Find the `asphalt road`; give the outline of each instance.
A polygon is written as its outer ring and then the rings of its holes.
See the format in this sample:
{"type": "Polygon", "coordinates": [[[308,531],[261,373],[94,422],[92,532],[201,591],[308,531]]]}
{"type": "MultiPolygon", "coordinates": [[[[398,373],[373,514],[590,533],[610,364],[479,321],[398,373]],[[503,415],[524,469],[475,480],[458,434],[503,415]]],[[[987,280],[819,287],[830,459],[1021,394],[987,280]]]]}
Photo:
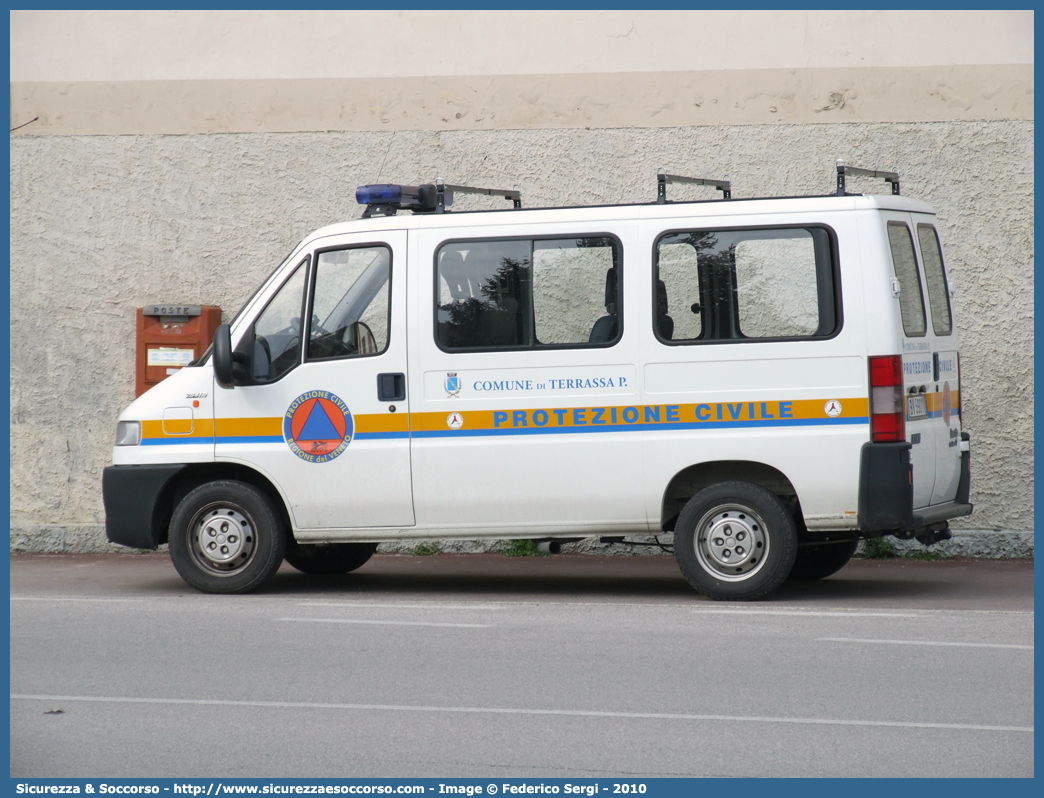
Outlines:
{"type": "Polygon", "coordinates": [[[894,776],[1033,776],[1033,571],[1031,561],[854,561],[834,577],[818,583],[786,586],[766,600],[751,605],[711,602],[690,591],[670,557],[504,557],[499,555],[377,556],[358,573],[340,578],[304,577],[285,565],[265,592],[247,596],[206,596],[184,586],[165,555],[17,555],[11,557],[11,775],[15,777],[200,777],[387,776],[391,777],[894,776]]]}

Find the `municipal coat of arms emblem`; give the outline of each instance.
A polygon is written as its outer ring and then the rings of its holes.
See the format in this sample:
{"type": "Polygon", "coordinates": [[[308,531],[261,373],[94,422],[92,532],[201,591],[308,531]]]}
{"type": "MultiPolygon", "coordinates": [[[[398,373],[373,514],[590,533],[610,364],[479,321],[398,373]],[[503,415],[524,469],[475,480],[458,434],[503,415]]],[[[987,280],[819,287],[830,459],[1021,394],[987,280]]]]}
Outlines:
{"type": "Polygon", "coordinates": [[[458,396],[461,389],[461,384],[457,373],[447,373],[445,381],[445,388],[448,396],[458,396]]]}

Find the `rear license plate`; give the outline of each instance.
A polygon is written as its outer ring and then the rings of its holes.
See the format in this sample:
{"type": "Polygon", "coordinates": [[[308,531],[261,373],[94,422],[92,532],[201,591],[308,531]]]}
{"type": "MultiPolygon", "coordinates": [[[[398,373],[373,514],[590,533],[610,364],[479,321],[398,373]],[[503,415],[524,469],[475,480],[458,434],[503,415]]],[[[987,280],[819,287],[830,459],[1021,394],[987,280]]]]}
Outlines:
{"type": "Polygon", "coordinates": [[[917,394],[907,396],[907,416],[908,420],[916,420],[928,417],[927,396],[923,394],[917,394]]]}

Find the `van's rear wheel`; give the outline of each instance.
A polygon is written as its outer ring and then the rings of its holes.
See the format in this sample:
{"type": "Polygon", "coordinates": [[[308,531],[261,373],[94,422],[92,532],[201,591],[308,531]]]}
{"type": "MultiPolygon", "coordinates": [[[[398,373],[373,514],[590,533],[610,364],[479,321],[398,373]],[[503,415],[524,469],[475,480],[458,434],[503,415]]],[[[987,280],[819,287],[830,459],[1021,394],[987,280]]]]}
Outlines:
{"type": "Polygon", "coordinates": [[[200,591],[216,593],[245,593],[257,589],[274,575],[282,561],[286,543],[286,531],[269,498],[251,485],[234,480],[220,480],[204,484],[189,492],[176,507],[169,528],[169,551],[175,568],[187,583],[200,591]]]}
{"type": "Polygon", "coordinates": [[[794,566],[787,579],[798,581],[810,581],[822,579],[833,574],[846,565],[854,554],[858,545],[858,540],[799,546],[794,566]]]}
{"type": "Polygon", "coordinates": [[[323,545],[313,544],[293,544],[288,546],[285,556],[286,562],[303,573],[311,575],[342,575],[358,569],[370,559],[378,547],[378,543],[344,543],[323,545]]]}
{"type": "Polygon", "coordinates": [[[764,596],[783,583],[792,569],[797,551],[797,537],[793,520],[780,500],[766,489],[748,482],[731,481],[716,484],[697,493],[683,508],[675,526],[675,553],[681,572],[696,590],[716,600],[752,600],[764,596]]]}

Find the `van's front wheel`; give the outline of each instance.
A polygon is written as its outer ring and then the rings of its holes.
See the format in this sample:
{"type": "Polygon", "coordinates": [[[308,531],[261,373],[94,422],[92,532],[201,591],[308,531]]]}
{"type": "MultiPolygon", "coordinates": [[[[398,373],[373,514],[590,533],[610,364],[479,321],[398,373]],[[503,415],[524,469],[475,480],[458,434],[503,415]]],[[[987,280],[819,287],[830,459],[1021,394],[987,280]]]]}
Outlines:
{"type": "Polygon", "coordinates": [[[169,551],[175,568],[187,583],[200,591],[215,593],[245,593],[256,589],[272,578],[282,561],[286,544],[286,532],[272,503],[264,494],[249,484],[231,480],[220,480],[204,484],[189,492],[179,503],[173,514],[169,529],[169,551]]]}
{"type": "Polygon", "coordinates": [[[716,600],[753,600],[766,595],[784,582],[793,566],[797,552],[797,536],[793,520],[780,500],[766,489],[748,482],[730,481],[708,487],[693,496],[680,513],[675,529],[675,553],[681,572],[696,590],[716,600]]]}

